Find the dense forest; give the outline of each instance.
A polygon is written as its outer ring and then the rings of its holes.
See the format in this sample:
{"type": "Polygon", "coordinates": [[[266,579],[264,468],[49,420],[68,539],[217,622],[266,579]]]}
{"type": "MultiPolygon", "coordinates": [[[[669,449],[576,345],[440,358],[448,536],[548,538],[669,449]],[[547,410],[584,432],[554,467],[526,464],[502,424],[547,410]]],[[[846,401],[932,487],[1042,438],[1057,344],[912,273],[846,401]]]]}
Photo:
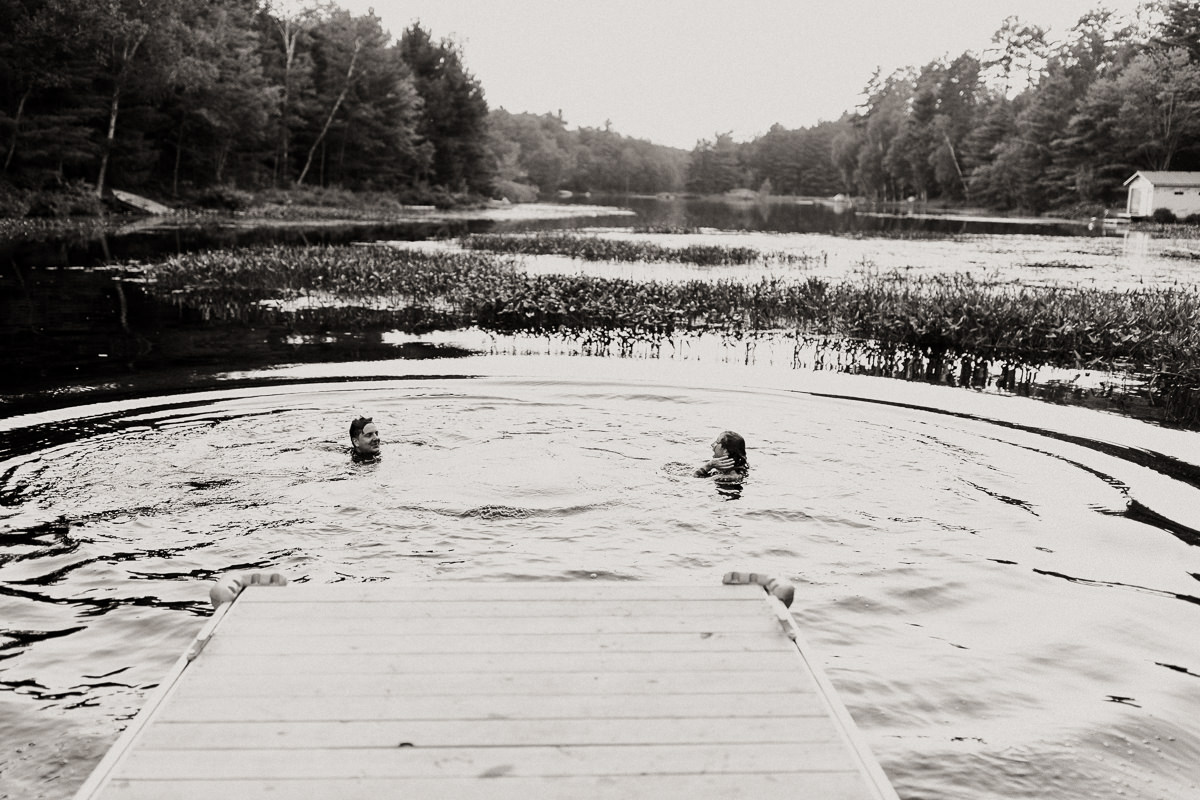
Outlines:
{"type": "Polygon", "coordinates": [[[871,78],[855,111],[838,120],[795,131],[776,126],[755,141],[738,145],[725,136],[700,142],[692,153],[687,188],[712,193],[738,187],[767,188],[776,193],[827,196],[837,191],[878,200],[936,199],[996,208],[1032,211],[1123,202],[1123,182],[1136,170],[1200,170],[1200,3],[1190,0],[1144,4],[1130,21],[1100,7],[1084,15],[1061,41],[1049,41],[1046,30],[1011,17],[1002,23],[984,54],[966,53],[871,78]]]}
{"type": "Polygon", "coordinates": [[[236,191],[311,186],[387,193],[403,201],[447,194],[528,200],[562,191],[719,193],[742,187],[773,194],[828,196],[839,193],[887,201],[912,197],[1031,212],[1117,202],[1123,181],[1136,169],[1200,169],[1200,1],[1146,2],[1130,20],[1098,7],[1055,42],[1044,29],[1012,17],[1002,22],[989,48],[871,77],[854,111],[805,129],[774,128],[746,143],[720,132],[687,151],[626,137],[610,129],[570,128],[560,114],[514,113],[490,106],[459,45],[415,24],[394,37],[372,12],[357,17],[332,3],[285,10],[258,0],[0,0],[0,213],[39,213],[37,197],[58,192],[99,198],[112,186],[167,198],[227,197],[236,191]]]}
{"type": "Polygon", "coordinates": [[[416,25],[394,38],[372,13],[357,17],[331,3],[286,13],[254,0],[0,0],[0,29],[8,32],[0,44],[0,126],[4,180],[16,190],[85,185],[99,197],[108,186],[146,190],[168,197],[221,186],[249,188],[313,185],[400,192],[431,187],[481,194],[491,193],[494,169],[488,142],[488,109],[481,85],[466,69],[459,48],[416,25]]]}

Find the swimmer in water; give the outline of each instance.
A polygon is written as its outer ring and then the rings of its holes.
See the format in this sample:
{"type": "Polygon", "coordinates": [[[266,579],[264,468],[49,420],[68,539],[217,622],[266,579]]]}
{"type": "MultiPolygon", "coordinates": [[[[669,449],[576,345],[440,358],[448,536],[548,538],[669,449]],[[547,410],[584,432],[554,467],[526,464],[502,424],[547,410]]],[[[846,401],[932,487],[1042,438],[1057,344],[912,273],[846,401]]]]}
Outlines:
{"type": "Polygon", "coordinates": [[[742,481],[748,473],[748,462],[746,456],[746,446],[744,438],[733,431],[723,431],[712,444],[713,458],[704,463],[693,472],[696,477],[712,477],[719,481],[742,481]]]}
{"type": "Polygon", "coordinates": [[[358,417],[351,422],[349,431],[352,445],[353,457],[357,460],[368,460],[380,456],[380,439],[377,427],[369,417],[358,417]]]}

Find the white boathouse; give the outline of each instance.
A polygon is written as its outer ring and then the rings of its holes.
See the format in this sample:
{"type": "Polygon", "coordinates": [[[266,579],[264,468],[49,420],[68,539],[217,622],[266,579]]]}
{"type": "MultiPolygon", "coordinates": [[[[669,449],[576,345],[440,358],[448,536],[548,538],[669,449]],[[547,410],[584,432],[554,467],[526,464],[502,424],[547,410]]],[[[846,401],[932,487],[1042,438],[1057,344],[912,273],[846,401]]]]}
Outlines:
{"type": "Polygon", "coordinates": [[[1167,209],[1180,218],[1193,214],[1200,214],[1200,171],[1138,171],[1124,183],[1128,190],[1126,212],[1130,218],[1150,217],[1158,208],[1167,209]]]}

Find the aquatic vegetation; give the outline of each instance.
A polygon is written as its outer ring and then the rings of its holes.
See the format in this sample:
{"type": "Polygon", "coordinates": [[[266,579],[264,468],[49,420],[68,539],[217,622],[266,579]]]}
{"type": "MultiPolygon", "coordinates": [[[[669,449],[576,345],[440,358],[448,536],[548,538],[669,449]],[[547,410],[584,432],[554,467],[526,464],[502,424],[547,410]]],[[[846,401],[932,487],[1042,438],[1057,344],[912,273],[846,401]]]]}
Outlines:
{"type": "Polygon", "coordinates": [[[478,234],[461,238],[460,243],[465,249],[525,255],[558,255],[590,261],[633,262],[657,263],[666,262],[685,263],[707,266],[742,265],[768,261],[793,265],[815,263],[825,256],[779,252],[766,253],[749,247],[697,244],[674,247],[666,247],[643,241],[604,238],[567,233],[542,233],[530,235],[478,234]]]}
{"type": "Polygon", "coordinates": [[[703,228],[695,226],[661,225],[641,225],[630,228],[630,232],[637,234],[689,235],[703,232],[703,228]]]}
{"type": "Polygon", "coordinates": [[[1044,366],[1086,369],[1151,377],[1151,399],[1163,405],[1167,418],[1193,425],[1200,420],[1195,388],[1200,385],[1200,290],[1177,288],[1112,291],[1065,287],[1032,287],[985,283],[964,275],[915,278],[891,274],[829,287],[826,303],[827,315],[818,330],[839,334],[869,364],[926,379],[977,385],[990,366],[999,366],[1003,388],[1020,390],[1035,369],[1044,366]]]}
{"type": "MultiPolygon", "coordinates": [[[[383,324],[393,328],[397,312],[440,312],[469,306],[464,292],[476,293],[500,285],[517,274],[511,261],[486,255],[467,253],[398,251],[387,248],[346,246],[302,247],[272,246],[187,254],[175,257],[148,268],[145,274],[157,293],[163,293],[203,318],[248,321],[276,321],[294,317],[297,322],[307,317],[363,325],[383,324]]],[[[448,315],[447,324],[461,325],[460,315],[448,315]]]]}
{"type": "Polygon", "coordinates": [[[579,342],[586,352],[628,355],[639,342],[657,348],[682,336],[707,332],[748,343],[763,335],[793,336],[797,353],[815,351],[814,367],[871,372],[960,385],[982,385],[998,368],[1001,387],[1020,392],[1040,366],[1086,369],[1144,377],[1150,401],[1162,405],[1169,420],[1200,425],[1200,291],[1188,288],[1150,288],[1122,291],[985,282],[964,274],[917,277],[896,273],[868,274],[850,281],[771,276],[748,282],[726,279],[661,282],[561,274],[527,275],[514,258],[481,251],[423,251],[361,246],[275,247],[179,255],[145,270],[150,290],[203,319],[284,326],[301,333],[331,330],[402,330],[410,332],[476,326],[487,331],[556,336],[579,342]]]}
{"type": "Polygon", "coordinates": [[[86,241],[112,232],[128,222],[127,218],[111,214],[109,217],[0,217],[0,241],[5,242],[66,241],[86,241]]]}

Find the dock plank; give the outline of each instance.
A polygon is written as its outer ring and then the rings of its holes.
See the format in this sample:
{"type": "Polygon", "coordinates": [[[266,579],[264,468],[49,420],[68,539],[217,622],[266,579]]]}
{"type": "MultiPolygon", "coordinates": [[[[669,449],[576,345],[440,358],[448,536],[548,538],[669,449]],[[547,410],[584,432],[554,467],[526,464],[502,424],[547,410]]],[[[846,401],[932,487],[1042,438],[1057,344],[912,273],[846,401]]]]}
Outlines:
{"type": "Polygon", "coordinates": [[[284,620],[298,623],[313,619],[362,619],[371,620],[394,617],[447,619],[452,618],[533,617],[541,619],[557,617],[647,617],[669,613],[671,618],[702,617],[710,621],[728,617],[744,618],[748,613],[766,617],[761,600],[728,600],[702,599],[665,603],[661,600],[631,598],[622,600],[608,598],[585,600],[548,595],[540,598],[516,598],[496,597],[485,600],[377,600],[370,602],[324,601],[302,600],[292,605],[262,602],[252,618],[246,617],[241,625],[256,621],[284,620]]]}
{"type": "Polygon", "coordinates": [[[354,721],[332,720],[281,722],[226,720],[221,724],[188,722],[162,722],[146,732],[142,745],[146,750],[303,749],[385,748],[392,747],[456,747],[467,741],[478,747],[523,746],[563,747],[628,745],[749,744],[836,742],[839,736],[822,712],[810,716],[724,717],[714,725],[714,717],[609,719],[566,718],[550,719],[395,720],[354,721]]]}
{"type": "Polygon", "coordinates": [[[405,633],[420,635],[438,634],[468,636],[493,634],[516,635],[544,634],[549,635],[580,633],[586,623],[588,632],[599,634],[634,633],[696,633],[777,632],[780,626],[761,612],[750,616],[694,617],[664,616],[660,607],[657,615],[629,616],[605,616],[588,619],[568,616],[500,616],[488,618],[449,615],[445,617],[408,617],[388,614],[395,606],[381,604],[378,610],[360,608],[356,614],[323,619],[316,612],[303,616],[299,610],[293,622],[266,622],[260,619],[230,620],[227,632],[237,635],[268,635],[273,631],[311,631],[327,634],[340,628],[348,633],[403,629],[405,633]]]}
{"type": "Polygon", "coordinates": [[[818,798],[822,800],[863,800],[861,781],[846,773],[768,773],[713,775],[629,775],[617,780],[609,776],[566,776],[530,778],[499,776],[482,781],[474,779],[385,778],[235,780],[211,778],[204,780],[116,780],[106,796],[110,800],[211,800],[218,798],[245,800],[378,800],[385,798],[459,799],[479,796],[481,783],[489,800],[647,800],[736,800],[772,796],[818,798]]]}
{"type": "Polygon", "coordinates": [[[381,683],[377,674],[344,672],[335,680],[314,682],[310,676],[288,673],[234,674],[197,671],[175,694],[175,702],[225,697],[246,700],[257,697],[279,706],[282,699],[333,698],[344,700],[365,697],[400,697],[535,694],[564,696],[598,694],[618,695],[623,694],[746,694],[769,695],[779,693],[813,695],[816,684],[800,670],[791,669],[774,672],[737,670],[693,672],[677,670],[665,676],[646,672],[595,672],[509,674],[481,683],[479,673],[407,673],[402,681],[381,683]]]}
{"type": "Polygon", "coordinates": [[[479,653],[467,658],[451,653],[430,653],[415,657],[406,653],[359,652],[353,654],[353,667],[347,664],[348,654],[302,652],[284,656],[218,652],[215,647],[205,664],[208,669],[237,673],[278,673],[286,660],[286,669],[294,674],[342,674],[349,671],[392,674],[415,672],[470,672],[489,673],[618,671],[623,672],[657,672],[675,669],[696,672],[714,670],[779,671],[794,663],[794,657],[785,652],[710,652],[642,653],[632,652],[590,653],[479,653]]]}
{"type": "Polygon", "coordinates": [[[411,601],[421,602],[535,601],[555,598],[574,602],[645,600],[666,603],[673,606],[692,600],[743,601],[760,608],[762,601],[762,587],[751,585],[668,585],[635,581],[598,581],[592,582],[560,581],[446,581],[419,584],[373,583],[303,585],[303,598],[286,598],[283,594],[257,591],[246,594],[239,602],[250,604],[290,603],[299,600],[329,604],[346,603],[354,605],[411,601]]]}
{"type": "Polygon", "coordinates": [[[376,798],[380,797],[469,798],[741,798],[768,791],[827,800],[897,800],[825,678],[806,654],[793,620],[757,586],[664,586],[637,582],[504,582],[500,583],[346,584],[252,589],[216,613],[197,641],[193,659],[181,664],[77,796],[77,800],[136,800],[140,798],[376,798]]]}
{"type": "Polygon", "coordinates": [[[402,747],[346,749],[164,750],[138,750],[130,754],[123,775],[131,779],[161,779],[169,776],[185,780],[204,779],[218,763],[221,776],[232,779],[277,778],[373,778],[488,777],[492,776],[543,777],[590,775],[624,776],[654,774],[747,773],[785,771],[838,772],[855,773],[855,767],[840,741],[809,743],[658,745],[579,747],[460,747],[444,748],[402,747]]]}
{"type": "Polygon", "coordinates": [[[382,626],[376,631],[363,631],[363,626],[348,626],[339,632],[333,624],[325,628],[303,623],[283,631],[278,628],[260,633],[232,632],[224,630],[212,643],[210,652],[249,652],[259,648],[282,655],[309,652],[343,653],[361,652],[421,654],[427,653],[454,654],[525,652],[549,653],[654,652],[658,653],[736,651],[778,652],[777,632],[769,630],[758,632],[697,632],[603,634],[576,632],[557,634],[511,634],[493,633],[465,636],[454,634],[413,634],[397,632],[396,626],[382,626]]]}
{"type": "Polygon", "coordinates": [[[600,694],[596,695],[490,694],[483,692],[471,695],[386,696],[370,697],[294,697],[281,702],[280,698],[191,698],[181,697],[160,713],[161,721],[217,722],[249,718],[262,720],[481,719],[503,717],[517,719],[589,718],[702,717],[710,720],[738,716],[804,715],[820,705],[816,696],[785,693],[723,694],[600,694]]]}

